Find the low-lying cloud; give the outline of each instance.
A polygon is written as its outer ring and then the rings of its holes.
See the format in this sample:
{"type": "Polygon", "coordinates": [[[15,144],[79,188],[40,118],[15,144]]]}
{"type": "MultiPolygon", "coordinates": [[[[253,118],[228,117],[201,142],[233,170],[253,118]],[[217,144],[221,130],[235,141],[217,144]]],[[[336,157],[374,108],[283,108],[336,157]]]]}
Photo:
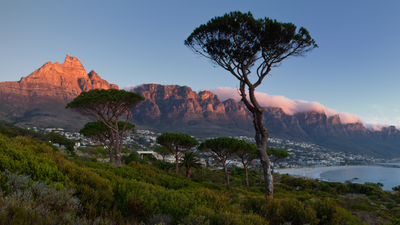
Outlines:
{"type": "MultiPolygon", "coordinates": [[[[383,124],[379,123],[377,124],[365,124],[366,128],[373,131],[381,131],[382,129],[391,126],[388,124],[383,124]]],[[[396,128],[399,129],[399,127],[396,128]]]]}
{"type": "Polygon", "coordinates": [[[129,86],[125,86],[119,89],[122,90],[129,91],[141,85],[127,85],[129,86]]]}
{"type": "MultiPolygon", "coordinates": [[[[301,100],[292,100],[287,98],[283,96],[274,96],[263,93],[257,92],[255,94],[257,99],[259,103],[262,107],[280,107],[287,114],[292,115],[298,112],[316,111],[320,112],[324,112],[328,117],[333,116],[338,114],[342,123],[345,124],[350,123],[363,122],[361,118],[353,114],[339,112],[335,110],[327,108],[321,104],[317,102],[309,102],[301,100]]],[[[201,89],[203,90],[207,90],[219,96],[219,98],[223,101],[231,98],[238,102],[241,98],[237,89],[232,88],[228,87],[219,87],[214,89],[201,89]]],[[[378,127],[374,127],[375,129],[379,129],[378,127]]]]}

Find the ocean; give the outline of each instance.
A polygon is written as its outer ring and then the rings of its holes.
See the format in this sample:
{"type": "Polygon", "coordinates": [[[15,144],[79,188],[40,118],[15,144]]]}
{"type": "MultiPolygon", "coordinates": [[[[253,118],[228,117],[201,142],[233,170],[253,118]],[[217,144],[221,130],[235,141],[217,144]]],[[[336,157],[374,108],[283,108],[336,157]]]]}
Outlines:
{"type": "MultiPolygon", "coordinates": [[[[371,182],[375,183],[379,182],[385,185],[381,188],[384,190],[392,190],[392,187],[399,186],[400,184],[400,168],[387,167],[383,166],[353,166],[345,167],[345,166],[339,169],[327,171],[320,173],[314,175],[319,176],[320,180],[321,179],[329,181],[338,182],[344,182],[348,180],[352,181],[354,183],[358,183],[363,184],[366,182],[371,182]],[[359,179],[352,179],[356,177],[359,179]]],[[[389,163],[385,165],[395,165],[400,167],[400,163],[389,163]]]]}

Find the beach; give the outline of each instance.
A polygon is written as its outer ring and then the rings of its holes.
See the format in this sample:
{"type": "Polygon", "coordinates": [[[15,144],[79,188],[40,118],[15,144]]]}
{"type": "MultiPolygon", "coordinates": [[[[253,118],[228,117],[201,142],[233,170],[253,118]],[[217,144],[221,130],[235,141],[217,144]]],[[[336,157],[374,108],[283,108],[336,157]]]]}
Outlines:
{"type": "Polygon", "coordinates": [[[344,169],[351,167],[360,167],[358,166],[326,166],[324,167],[314,167],[294,168],[284,168],[276,169],[275,172],[282,174],[288,174],[294,176],[305,177],[315,179],[321,179],[320,174],[327,171],[337,170],[344,169]]]}

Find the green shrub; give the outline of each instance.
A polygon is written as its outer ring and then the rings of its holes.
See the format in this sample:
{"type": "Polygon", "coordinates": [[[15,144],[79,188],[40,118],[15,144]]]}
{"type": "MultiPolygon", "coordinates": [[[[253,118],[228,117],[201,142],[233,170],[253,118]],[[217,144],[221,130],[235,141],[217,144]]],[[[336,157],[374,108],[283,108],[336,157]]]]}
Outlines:
{"type": "Polygon", "coordinates": [[[132,151],[125,147],[122,147],[121,149],[121,153],[131,153],[132,151]]]}
{"type": "Polygon", "coordinates": [[[32,182],[30,176],[4,171],[6,172],[0,173],[3,181],[5,177],[5,183],[1,186],[7,189],[4,196],[0,197],[0,224],[4,224],[8,222],[8,224],[62,224],[70,222],[75,215],[81,211],[81,206],[79,200],[73,196],[73,190],[60,187],[56,188],[51,187],[45,183],[39,182],[32,182]],[[19,221],[25,221],[22,223],[19,221]]]}
{"type": "Polygon", "coordinates": [[[281,216],[284,221],[288,221],[293,223],[294,224],[318,224],[319,220],[317,217],[316,212],[313,208],[295,199],[290,199],[282,202],[282,206],[284,209],[282,212],[281,216]]]}
{"type": "Polygon", "coordinates": [[[317,224],[319,220],[317,217],[316,212],[313,208],[295,199],[284,200],[268,197],[250,197],[245,204],[247,209],[256,213],[268,221],[272,224],[281,224],[286,222],[290,222],[293,224],[317,224]]]}
{"type": "Polygon", "coordinates": [[[179,224],[206,225],[210,224],[211,225],[227,224],[234,225],[261,225],[270,224],[266,220],[259,216],[254,214],[244,214],[237,210],[227,211],[229,210],[220,210],[216,211],[211,209],[204,206],[198,206],[191,211],[190,214],[182,219],[179,224]]]}
{"type": "Polygon", "coordinates": [[[355,203],[350,205],[350,209],[354,210],[367,211],[371,211],[372,209],[373,208],[369,205],[365,203],[355,203]]]}
{"type": "Polygon", "coordinates": [[[132,162],[138,162],[140,160],[140,156],[139,155],[136,151],[132,151],[128,156],[123,155],[121,158],[121,159],[124,163],[128,165],[132,162]]]}
{"type": "Polygon", "coordinates": [[[40,216],[38,211],[34,209],[34,208],[30,202],[23,201],[19,200],[15,200],[12,202],[6,202],[2,199],[0,199],[0,208],[2,212],[0,214],[0,225],[19,224],[35,224],[42,225],[55,224],[51,223],[50,214],[47,218],[40,216]]]}
{"type": "Polygon", "coordinates": [[[94,150],[94,152],[99,154],[103,157],[109,157],[109,150],[104,148],[101,146],[96,146],[94,150]]]}
{"type": "Polygon", "coordinates": [[[320,224],[324,224],[331,225],[344,224],[344,216],[342,211],[338,205],[333,201],[329,199],[322,199],[324,200],[316,201],[313,205],[317,213],[317,217],[320,221],[319,225],[320,224]]]}
{"type": "Polygon", "coordinates": [[[92,204],[98,214],[100,214],[110,209],[112,203],[114,199],[113,196],[113,190],[111,184],[108,180],[102,178],[97,174],[85,168],[82,168],[75,164],[66,160],[60,163],[60,167],[64,173],[70,180],[69,186],[76,190],[76,195],[81,201],[85,208],[85,210],[89,210],[92,204]]]}
{"type": "Polygon", "coordinates": [[[59,169],[57,165],[50,157],[53,157],[53,149],[50,147],[43,144],[39,144],[34,141],[27,138],[21,137],[12,138],[7,140],[4,136],[0,136],[0,170],[4,170],[7,169],[12,172],[17,172],[27,174],[29,174],[34,181],[41,181],[51,183],[58,182],[64,185],[68,184],[68,179],[59,169]]]}

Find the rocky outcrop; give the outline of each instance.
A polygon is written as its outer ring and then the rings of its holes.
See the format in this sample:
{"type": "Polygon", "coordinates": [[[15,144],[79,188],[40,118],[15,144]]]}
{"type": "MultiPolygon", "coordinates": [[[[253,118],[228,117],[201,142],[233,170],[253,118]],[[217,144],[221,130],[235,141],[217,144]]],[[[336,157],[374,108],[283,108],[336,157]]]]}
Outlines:
{"type": "Polygon", "coordinates": [[[111,84],[100,78],[98,74],[92,71],[88,74],[82,64],[77,58],[67,55],[63,64],[48,62],[38,69],[26,77],[22,77],[20,81],[10,82],[4,82],[0,83],[0,99],[23,101],[43,101],[42,98],[62,99],[65,101],[70,101],[82,92],[94,89],[107,89],[114,88],[118,89],[118,85],[111,84]]]}

